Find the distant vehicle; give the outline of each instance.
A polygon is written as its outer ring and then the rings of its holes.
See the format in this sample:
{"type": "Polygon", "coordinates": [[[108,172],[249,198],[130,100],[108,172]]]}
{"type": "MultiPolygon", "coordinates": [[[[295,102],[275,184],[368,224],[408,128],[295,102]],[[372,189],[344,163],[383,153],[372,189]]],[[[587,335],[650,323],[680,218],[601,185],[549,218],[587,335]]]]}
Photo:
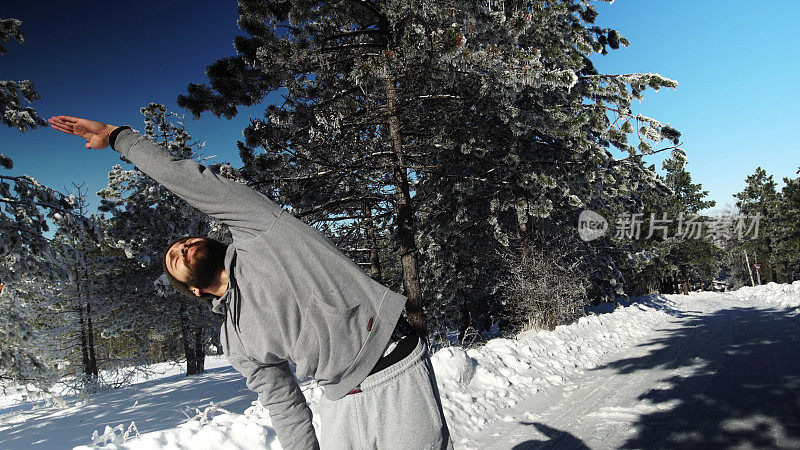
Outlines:
{"type": "Polygon", "coordinates": [[[712,287],[714,291],[725,292],[729,290],[731,286],[730,277],[724,276],[715,278],[712,282],[712,287]]]}

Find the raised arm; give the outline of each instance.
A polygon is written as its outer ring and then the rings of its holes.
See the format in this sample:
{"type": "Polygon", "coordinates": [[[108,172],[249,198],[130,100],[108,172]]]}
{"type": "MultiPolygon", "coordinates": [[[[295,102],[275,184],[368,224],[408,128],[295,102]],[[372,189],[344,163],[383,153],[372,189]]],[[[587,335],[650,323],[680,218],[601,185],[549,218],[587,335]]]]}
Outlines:
{"type": "Polygon", "coordinates": [[[82,137],[86,140],[85,148],[103,149],[109,146],[109,139],[114,132],[113,148],[123,155],[143,172],[199,210],[230,226],[235,238],[238,233],[258,234],[268,229],[275,221],[282,211],[279,205],[247,186],[213,173],[204,166],[192,160],[176,158],[167,149],[128,129],[119,130],[116,126],[90,120],[68,116],[54,116],[49,119],[51,126],[57,130],[82,137]]]}

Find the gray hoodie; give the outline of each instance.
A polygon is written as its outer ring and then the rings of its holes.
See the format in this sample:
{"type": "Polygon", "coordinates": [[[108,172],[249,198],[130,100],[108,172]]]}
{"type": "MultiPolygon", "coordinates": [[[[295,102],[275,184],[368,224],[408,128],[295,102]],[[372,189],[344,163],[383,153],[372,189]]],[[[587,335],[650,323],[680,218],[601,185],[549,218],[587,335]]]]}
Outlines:
{"type": "Polygon", "coordinates": [[[230,281],[228,291],[213,303],[214,312],[227,315],[220,336],[223,349],[233,367],[245,376],[248,388],[257,393],[261,403],[269,409],[274,428],[284,448],[318,448],[311,421],[311,413],[297,384],[297,379],[314,378],[326,387],[326,397],[335,400],[343,397],[363,380],[381,356],[407,299],[373,280],[315,229],[295,218],[265,196],[243,184],[215,174],[195,161],[175,158],[165,148],[125,128],[116,137],[113,147],[145,173],[196,208],[228,225],[234,238],[225,255],[225,265],[230,281]],[[296,379],[289,366],[296,367],[296,379]]]}

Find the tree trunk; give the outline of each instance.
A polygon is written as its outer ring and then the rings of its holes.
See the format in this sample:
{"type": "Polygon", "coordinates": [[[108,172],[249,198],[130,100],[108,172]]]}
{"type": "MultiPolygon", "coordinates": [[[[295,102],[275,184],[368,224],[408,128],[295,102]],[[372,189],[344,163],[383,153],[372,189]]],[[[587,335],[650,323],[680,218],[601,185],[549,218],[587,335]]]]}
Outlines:
{"type": "Polygon", "coordinates": [[[771,262],[771,255],[767,254],[762,260],[762,266],[760,272],[764,273],[763,279],[764,283],[767,283],[776,280],[773,278],[774,272],[771,262]]]}
{"type": "Polygon", "coordinates": [[[92,319],[91,310],[91,303],[87,299],[86,304],[86,312],[87,334],[87,340],[89,355],[89,374],[95,383],[99,380],[99,375],[94,340],[92,319]]]}
{"type": "Polygon", "coordinates": [[[382,277],[378,244],[376,228],[372,214],[372,208],[366,204],[364,205],[365,215],[370,217],[366,226],[367,238],[370,251],[369,253],[370,271],[370,276],[378,282],[382,282],[382,277]]]}
{"type": "Polygon", "coordinates": [[[194,345],[192,332],[189,317],[188,305],[186,300],[182,299],[180,301],[180,309],[179,311],[181,323],[181,332],[182,344],[187,365],[186,372],[186,376],[195,374],[196,369],[195,367],[196,359],[194,356],[194,345]]]}
{"type": "Polygon", "coordinates": [[[400,257],[402,267],[404,292],[407,298],[406,308],[407,318],[412,327],[423,337],[427,337],[427,324],[421,290],[417,257],[418,250],[415,239],[414,214],[411,203],[410,185],[402,142],[400,121],[396,113],[397,98],[393,78],[389,76],[385,80],[387,115],[387,120],[390,141],[395,158],[393,170],[395,188],[394,203],[396,217],[398,253],[400,257]]]}
{"type": "Polygon", "coordinates": [[[195,370],[195,374],[200,374],[204,373],[204,364],[205,354],[203,342],[203,327],[194,327],[194,349],[195,365],[194,363],[195,370]]]}
{"type": "Polygon", "coordinates": [[[688,274],[684,270],[683,275],[683,283],[682,281],[683,289],[683,293],[684,295],[688,295],[690,290],[689,283],[689,278],[688,274]]]}
{"type": "Polygon", "coordinates": [[[370,276],[378,282],[382,282],[382,277],[381,268],[380,264],[379,251],[377,247],[373,241],[370,250],[370,276]]]}
{"type": "Polygon", "coordinates": [[[88,344],[84,314],[84,309],[80,297],[76,300],[77,306],[76,310],[78,314],[79,327],[81,351],[82,360],[81,363],[81,372],[83,376],[84,388],[89,389],[90,377],[88,344]]]}
{"type": "Polygon", "coordinates": [[[762,267],[765,271],[765,278],[768,278],[768,282],[771,281],[777,283],[776,273],[773,267],[772,261],[773,259],[773,250],[772,246],[768,242],[765,258],[763,258],[763,265],[762,267]]]}
{"type": "Polygon", "coordinates": [[[88,392],[93,391],[93,378],[89,353],[89,346],[87,334],[87,329],[84,308],[84,292],[82,280],[77,266],[74,270],[75,282],[78,289],[78,294],[76,302],[79,325],[81,352],[81,371],[83,378],[83,383],[84,389],[88,392]]]}
{"type": "Polygon", "coordinates": [[[194,326],[191,317],[191,310],[192,306],[188,305],[186,300],[180,299],[180,309],[182,340],[187,366],[186,376],[204,373],[204,349],[202,343],[202,328],[194,326]]]}
{"type": "Polygon", "coordinates": [[[662,279],[661,284],[661,288],[660,292],[666,294],[674,294],[674,281],[671,275],[662,279]]]}

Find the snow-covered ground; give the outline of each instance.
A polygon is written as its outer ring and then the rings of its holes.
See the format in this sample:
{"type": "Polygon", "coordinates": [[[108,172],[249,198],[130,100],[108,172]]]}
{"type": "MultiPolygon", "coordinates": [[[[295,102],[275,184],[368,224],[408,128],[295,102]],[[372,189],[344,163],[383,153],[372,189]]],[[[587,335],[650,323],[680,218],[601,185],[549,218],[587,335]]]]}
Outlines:
{"type": "MultiPolygon", "coordinates": [[[[516,339],[494,339],[481,347],[465,350],[455,347],[441,349],[432,357],[446,415],[456,448],[565,448],[800,447],[800,320],[796,309],[800,303],[800,281],[790,285],[768,285],[726,293],[704,292],[643,298],[605,314],[593,314],[553,331],[528,332],[516,339]]],[[[110,449],[249,449],[280,448],[268,416],[245,386],[243,379],[220,358],[207,359],[208,374],[186,378],[168,367],[162,377],[94,396],[89,404],[35,409],[7,398],[0,400],[0,448],[69,448],[80,446],[95,446],[110,449]]],[[[323,390],[307,381],[302,387],[313,411],[323,390]]]]}
{"type": "Polygon", "coordinates": [[[735,299],[742,302],[748,302],[757,304],[764,303],[780,306],[784,308],[796,308],[800,306],[800,280],[791,284],[785,284],[769,283],[763,286],[753,287],[747,286],[729,294],[735,299]]]}

